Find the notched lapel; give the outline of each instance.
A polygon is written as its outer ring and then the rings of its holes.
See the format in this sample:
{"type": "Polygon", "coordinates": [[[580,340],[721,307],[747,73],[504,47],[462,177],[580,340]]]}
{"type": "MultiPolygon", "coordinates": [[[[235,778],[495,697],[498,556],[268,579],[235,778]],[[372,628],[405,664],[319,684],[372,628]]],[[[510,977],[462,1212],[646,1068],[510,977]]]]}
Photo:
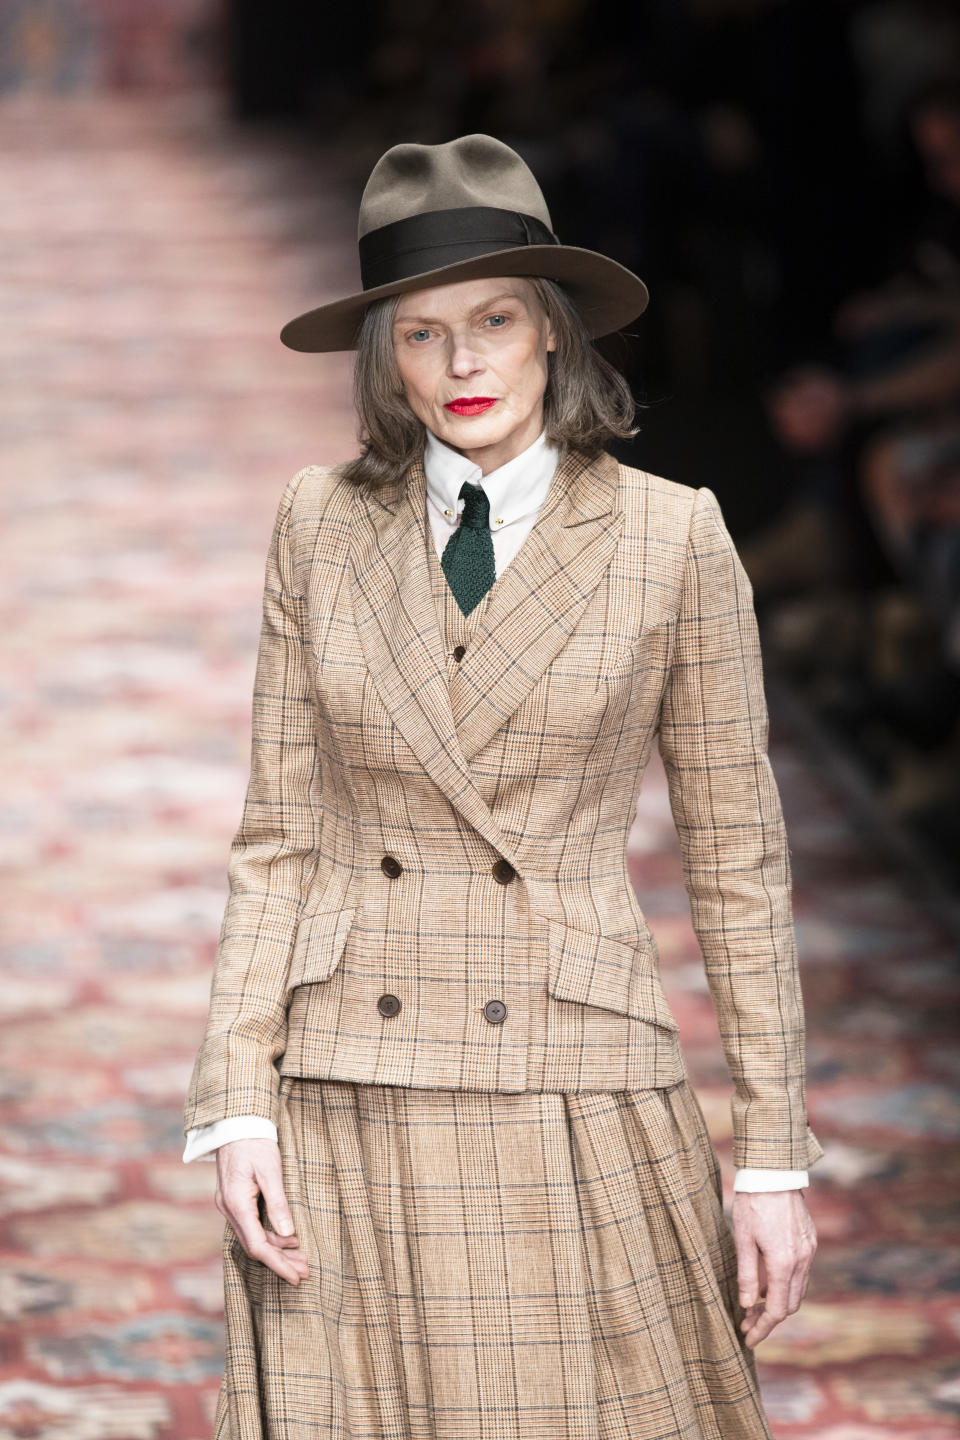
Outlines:
{"type": "Polygon", "coordinates": [[[568,640],[608,567],[625,523],[624,513],[616,509],[619,462],[606,452],[592,462],[577,451],[567,450],[560,460],[545,503],[535,525],[514,558],[494,584],[484,616],[449,687],[449,699],[462,753],[468,763],[511,717],[568,640]]]}
{"type": "Polygon", "coordinates": [[[390,486],[361,497],[351,539],[352,595],[356,622],[368,670],[382,701],[397,727],[429,775],[470,824],[506,858],[520,864],[475,786],[461,749],[453,717],[439,625],[431,589],[424,535],[426,484],[422,462],[416,462],[390,486]]]}

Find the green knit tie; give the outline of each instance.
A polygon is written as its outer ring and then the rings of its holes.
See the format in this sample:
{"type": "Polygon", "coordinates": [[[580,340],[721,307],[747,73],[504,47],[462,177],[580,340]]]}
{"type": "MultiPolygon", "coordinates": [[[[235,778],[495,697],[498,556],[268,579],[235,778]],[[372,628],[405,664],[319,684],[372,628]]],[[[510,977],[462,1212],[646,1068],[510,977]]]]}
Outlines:
{"type": "Polygon", "coordinates": [[[460,525],[450,538],[443,552],[441,563],[453,593],[463,613],[468,615],[483,598],[494,582],[496,575],[493,542],[489,524],[489,499],[482,487],[464,481],[459,493],[464,502],[460,525]]]}

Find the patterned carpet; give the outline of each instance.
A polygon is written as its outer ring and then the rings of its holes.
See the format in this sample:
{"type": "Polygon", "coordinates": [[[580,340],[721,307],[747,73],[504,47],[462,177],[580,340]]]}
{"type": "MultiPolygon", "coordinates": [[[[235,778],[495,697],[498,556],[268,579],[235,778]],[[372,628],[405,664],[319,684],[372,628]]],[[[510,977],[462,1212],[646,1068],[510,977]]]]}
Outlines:
{"type": "MultiPolygon", "coordinates": [[[[246,784],[250,707],[264,557],[277,498],[301,464],[345,458],[355,448],[345,359],[293,355],[275,338],[284,319],[354,283],[354,222],[331,167],[281,140],[229,132],[209,101],[71,101],[21,95],[0,101],[3,496],[3,702],[7,725],[0,818],[5,869],[0,1040],[2,1222],[0,1440],[207,1440],[221,1365],[220,1217],[212,1205],[213,1166],[181,1164],[180,1108],[206,1005],[228,850],[246,784]]],[[[808,1028],[810,1122],[827,1150],[806,1193],[821,1239],[808,1299],[757,1351],[766,1402],[777,1436],[843,1440],[943,1440],[960,1433],[960,1241],[954,1208],[960,1182],[955,945],[911,895],[911,881],[876,853],[808,745],[775,713],[773,756],[790,827],[808,1028]]],[[[689,919],[663,777],[654,772],[644,790],[633,839],[632,874],[656,932],[684,1045],[730,1187],[728,1081],[689,919]]]]}

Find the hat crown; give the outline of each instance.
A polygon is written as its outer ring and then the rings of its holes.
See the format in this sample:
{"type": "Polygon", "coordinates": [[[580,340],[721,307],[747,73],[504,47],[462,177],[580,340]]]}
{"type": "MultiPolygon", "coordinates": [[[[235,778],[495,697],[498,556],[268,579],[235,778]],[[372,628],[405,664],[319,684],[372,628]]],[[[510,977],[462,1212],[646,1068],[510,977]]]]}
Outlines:
{"type": "Polygon", "coordinates": [[[362,194],[359,211],[358,239],[377,229],[418,214],[476,206],[516,211],[537,218],[552,231],[552,221],[541,190],[529,167],[513,149],[490,135],[476,133],[435,145],[402,142],[384,153],[373,169],[362,194]]]}

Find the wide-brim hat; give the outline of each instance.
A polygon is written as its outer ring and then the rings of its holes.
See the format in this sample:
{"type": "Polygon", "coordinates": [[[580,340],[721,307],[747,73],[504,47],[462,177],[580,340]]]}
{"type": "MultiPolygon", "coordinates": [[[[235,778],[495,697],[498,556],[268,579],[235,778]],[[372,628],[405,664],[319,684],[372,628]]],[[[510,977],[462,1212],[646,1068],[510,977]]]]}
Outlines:
{"type": "Polygon", "coordinates": [[[279,335],[290,349],[311,352],[354,349],[364,311],[374,300],[440,284],[505,275],[552,278],[563,287],[580,312],[592,338],[611,334],[643,313],[650,297],[643,281],[623,265],[595,251],[562,244],[553,232],[549,212],[537,181],[523,159],[506,144],[486,134],[472,134],[441,144],[402,143],[390,148],[376,164],[363,191],[359,210],[358,237],[362,290],[357,293],[310,310],[285,323],[279,335]]]}

